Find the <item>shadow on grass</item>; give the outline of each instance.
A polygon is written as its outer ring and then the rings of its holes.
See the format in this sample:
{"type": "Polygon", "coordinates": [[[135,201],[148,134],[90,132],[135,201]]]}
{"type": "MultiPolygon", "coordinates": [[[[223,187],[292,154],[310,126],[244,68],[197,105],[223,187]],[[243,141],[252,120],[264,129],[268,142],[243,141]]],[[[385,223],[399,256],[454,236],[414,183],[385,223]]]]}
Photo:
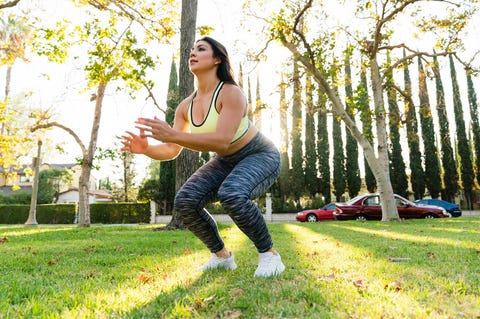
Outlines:
{"type": "MultiPolygon", "coordinates": [[[[206,318],[255,318],[259,317],[272,318],[297,318],[304,317],[306,307],[311,307],[313,291],[309,291],[308,282],[300,289],[296,280],[297,265],[288,263],[294,260],[297,248],[293,235],[283,227],[270,228],[274,243],[279,243],[281,247],[281,254],[287,268],[282,276],[269,278],[257,278],[253,277],[258,261],[258,254],[255,247],[246,236],[234,225],[230,232],[235,233],[224,238],[227,246],[234,252],[238,267],[235,271],[215,270],[201,273],[187,285],[181,285],[167,293],[161,293],[149,303],[131,311],[125,318],[150,318],[154,317],[167,318],[179,318],[183,317],[206,318]],[[236,246],[229,246],[229,236],[235,237],[236,246]]],[[[207,259],[200,261],[199,265],[207,259]]],[[[321,299],[320,294],[316,298],[321,299]]]]}

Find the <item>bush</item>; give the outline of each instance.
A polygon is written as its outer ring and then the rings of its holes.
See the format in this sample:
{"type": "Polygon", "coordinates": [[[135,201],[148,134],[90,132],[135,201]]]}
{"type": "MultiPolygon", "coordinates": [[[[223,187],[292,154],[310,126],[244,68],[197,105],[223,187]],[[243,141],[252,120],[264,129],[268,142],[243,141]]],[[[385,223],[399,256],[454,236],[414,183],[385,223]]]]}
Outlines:
{"type": "Polygon", "coordinates": [[[90,205],[90,215],[91,223],[113,224],[136,223],[150,223],[150,203],[94,203],[90,205]]]}
{"type": "MultiPolygon", "coordinates": [[[[39,224],[69,224],[73,223],[76,210],[76,204],[45,204],[43,205],[37,205],[36,215],[36,219],[39,224]]],[[[26,222],[28,218],[30,207],[30,205],[24,205],[14,204],[12,205],[0,205],[0,224],[22,224],[26,222]]]]}

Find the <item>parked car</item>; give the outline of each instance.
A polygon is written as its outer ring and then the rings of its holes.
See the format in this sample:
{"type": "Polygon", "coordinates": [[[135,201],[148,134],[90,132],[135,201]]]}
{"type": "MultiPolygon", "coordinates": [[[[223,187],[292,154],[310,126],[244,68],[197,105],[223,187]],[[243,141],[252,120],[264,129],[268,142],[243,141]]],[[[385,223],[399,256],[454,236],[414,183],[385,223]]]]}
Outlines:
{"type": "MultiPolygon", "coordinates": [[[[346,203],[336,203],[336,211],[333,213],[336,220],[381,220],[382,216],[382,212],[380,202],[380,198],[379,194],[364,194],[356,197],[346,203]]],[[[418,205],[396,194],[394,194],[400,218],[435,218],[450,217],[446,210],[438,206],[422,205],[418,205]]]]}
{"type": "Polygon", "coordinates": [[[459,205],[454,203],[450,203],[450,202],[439,199],[421,199],[423,200],[419,200],[415,201],[416,204],[423,205],[431,205],[438,206],[444,208],[447,212],[451,214],[452,217],[460,217],[462,214],[462,212],[459,205]]]}
{"type": "Polygon", "coordinates": [[[334,220],[333,212],[335,211],[336,204],[334,203],[329,203],[323,207],[316,209],[306,210],[299,212],[296,216],[296,220],[302,222],[315,222],[323,220],[334,220]]]}

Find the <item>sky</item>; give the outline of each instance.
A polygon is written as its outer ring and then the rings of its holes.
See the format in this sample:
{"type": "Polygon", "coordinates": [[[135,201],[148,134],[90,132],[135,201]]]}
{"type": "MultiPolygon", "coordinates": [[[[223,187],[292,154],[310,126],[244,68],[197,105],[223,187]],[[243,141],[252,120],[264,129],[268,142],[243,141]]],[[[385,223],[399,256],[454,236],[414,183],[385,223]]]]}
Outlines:
{"type": "MultiPolygon", "coordinates": [[[[19,63],[14,65],[12,89],[16,93],[32,91],[32,104],[53,110],[58,121],[72,128],[80,136],[84,144],[88,145],[94,108],[94,103],[89,101],[91,91],[83,93],[78,93],[86,84],[80,62],[73,62],[68,65],[47,64],[41,59],[32,59],[31,63],[19,63]]],[[[208,25],[215,27],[211,35],[224,44],[229,51],[232,64],[238,71],[238,65],[242,63],[245,83],[249,76],[254,96],[257,77],[260,77],[262,100],[273,107],[277,106],[279,100],[277,86],[280,81],[280,72],[284,70],[284,63],[288,58],[289,54],[286,49],[273,45],[269,47],[268,61],[257,65],[248,62],[245,53],[249,47],[258,49],[261,45],[254,34],[259,31],[259,24],[251,23],[245,26],[243,19],[244,13],[241,7],[243,1],[217,0],[198,0],[197,26],[208,25]]],[[[162,115],[143,95],[132,102],[124,93],[110,90],[105,98],[99,134],[98,146],[103,148],[114,147],[118,136],[128,129],[133,129],[135,119],[140,116],[149,117],[162,115]]],[[[44,162],[55,163],[72,163],[80,154],[80,149],[70,136],[58,128],[49,133],[55,141],[61,143],[66,152],[62,154],[52,151],[45,152],[44,162]]],[[[162,46],[160,54],[162,62],[158,71],[156,86],[157,101],[165,101],[172,56],[177,48],[162,46]]],[[[75,19],[68,7],[72,0],[49,0],[49,9],[45,14],[53,21],[64,16],[75,19]]],[[[136,168],[139,178],[144,176],[149,160],[144,156],[136,155],[136,168]]],[[[102,170],[92,172],[98,180],[119,171],[105,162],[102,170]]],[[[280,128],[271,121],[263,128],[274,141],[278,142],[280,128]]],[[[351,19],[345,15],[347,10],[332,11],[335,17],[331,17],[333,22],[351,19]]],[[[405,27],[399,37],[412,38],[412,31],[405,27]]],[[[466,42],[473,46],[468,50],[478,50],[477,41],[466,42]]],[[[478,30],[472,30],[472,39],[478,39],[478,30]]],[[[411,70],[412,79],[416,82],[415,70],[411,70]]],[[[448,80],[449,74],[445,73],[443,78],[448,80]]],[[[448,72],[448,68],[443,67],[443,72],[448,72]]],[[[0,84],[3,88],[2,80],[0,72],[0,84]]],[[[464,103],[464,108],[468,108],[468,103],[464,103]]],[[[476,88],[480,90],[477,79],[476,88]]],[[[434,108],[434,100],[430,104],[434,108]]],[[[271,114],[275,121],[275,113],[271,114]]],[[[460,83],[464,77],[459,77],[460,83]]],[[[449,83],[443,83],[447,87],[449,83]]]]}

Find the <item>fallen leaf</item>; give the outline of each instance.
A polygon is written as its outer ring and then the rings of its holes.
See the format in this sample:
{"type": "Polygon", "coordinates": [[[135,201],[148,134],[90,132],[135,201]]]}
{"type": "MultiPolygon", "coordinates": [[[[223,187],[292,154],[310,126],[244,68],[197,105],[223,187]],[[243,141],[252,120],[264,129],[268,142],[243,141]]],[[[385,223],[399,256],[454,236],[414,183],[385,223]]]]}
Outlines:
{"type": "Polygon", "coordinates": [[[336,242],[336,247],[341,247],[341,244],[338,242],[336,242]]]}
{"type": "Polygon", "coordinates": [[[401,290],[402,290],[402,286],[400,282],[396,281],[393,282],[387,285],[385,285],[384,289],[387,290],[391,291],[398,292],[401,290]]]}
{"type": "Polygon", "coordinates": [[[358,280],[353,281],[353,285],[357,288],[357,291],[361,293],[365,292],[368,288],[368,285],[366,285],[362,282],[364,281],[360,279],[358,280]]]}
{"type": "Polygon", "coordinates": [[[183,253],[185,254],[183,255],[189,255],[193,253],[189,250],[187,249],[186,249],[185,249],[183,253]]]}
{"type": "Polygon", "coordinates": [[[139,277],[139,279],[140,283],[144,284],[149,282],[152,281],[152,277],[148,276],[144,274],[141,274],[139,277]]]}
{"type": "Polygon", "coordinates": [[[319,281],[331,281],[335,279],[335,274],[333,273],[329,274],[331,275],[324,276],[319,278],[319,281]]]}
{"type": "Polygon", "coordinates": [[[431,252],[428,252],[427,254],[428,258],[435,259],[437,259],[438,258],[436,254],[431,252]]]}
{"type": "Polygon", "coordinates": [[[312,253],[308,253],[307,252],[306,257],[310,257],[319,255],[320,254],[316,251],[312,253]]]}
{"type": "Polygon", "coordinates": [[[3,243],[1,244],[8,242],[9,240],[5,235],[1,240],[0,238],[0,243],[3,243]]]}
{"type": "Polygon", "coordinates": [[[119,246],[118,248],[117,246],[117,251],[122,251],[125,249],[121,246],[119,246]]]}
{"type": "Polygon", "coordinates": [[[173,239],[172,244],[177,244],[177,242],[178,241],[174,240],[173,239]]]}
{"type": "Polygon", "coordinates": [[[53,259],[49,260],[47,264],[51,266],[52,265],[54,265],[58,263],[58,259],[53,259]]]}
{"type": "Polygon", "coordinates": [[[90,252],[94,250],[95,248],[95,246],[92,246],[84,248],[85,253],[86,252],[90,252]]]}
{"type": "Polygon", "coordinates": [[[229,319],[233,319],[240,318],[242,316],[242,312],[239,310],[228,310],[224,312],[224,317],[229,319]]]}
{"type": "Polygon", "coordinates": [[[233,293],[234,296],[238,296],[246,292],[244,291],[246,290],[240,289],[242,288],[238,288],[234,290],[233,293]]]}

